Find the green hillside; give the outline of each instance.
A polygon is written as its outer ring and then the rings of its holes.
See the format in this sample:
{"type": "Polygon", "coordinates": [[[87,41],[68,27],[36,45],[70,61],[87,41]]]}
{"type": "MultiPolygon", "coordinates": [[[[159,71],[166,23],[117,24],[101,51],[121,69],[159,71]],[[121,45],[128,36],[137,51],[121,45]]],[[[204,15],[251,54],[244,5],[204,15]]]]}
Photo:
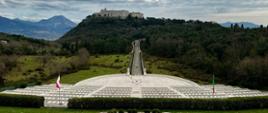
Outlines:
{"type": "Polygon", "coordinates": [[[19,55],[33,55],[40,54],[53,53],[60,50],[57,49],[59,45],[56,44],[56,43],[43,40],[29,38],[21,35],[15,35],[3,33],[0,33],[0,54],[3,55],[10,55],[14,54],[19,55]]]}
{"type": "MultiPolygon", "coordinates": [[[[176,65],[175,71],[188,72],[183,69],[191,69],[199,73],[188,74],[192,76],[190,77],[183,75],[186,78],[198,78],[209,81],[214,73],[218,82],[221,83],[236,85],[244,87],[262,89],[267,89],[268,74],[266,70],[268,66],[268,28],[245,29],[240,27],[237,24],[230,28],[225,28],[216,23],[210,22],[205,22],[189,20],[189,21],[174,19],[165,19],[149,18],[143,19],[129,18],[125,19],[111,18],[106,18],[89,16],[80,23],[80,24],[57,41],[63,45],[62,48],[67,51],[74,52],[80,48],[84,47],[88,49],[91,53],[98,54],[125,53],[129,52],[131,46],[130,42],[135,39],[143,38],[146,39],[142,44],[142,48],[145,53],[151,56],[155,56],[165,58],[169,58],[176,65]]],[[[176,73],[173,75],[177,76],[182,73],[176,73]]],[[[168,68],[168,66],[163,68],[168,68]]]]}
{"type": "Polygon", "coordinates": [[[0,33],[0,90],[4,87],[8,87],[12,88],[17,87],[25,87],[28,85],[33,85],[45,83],[54,83],[58,75],[61,74],[63,83],[68,83],[73,84],[77,82],[91,77],[103,75],[107,74],[122,73],[126,73],[126,69],[128,64],[129,59],[127,54],[100,55],[91,55],[86,49],[82,48],[79,49],[72,54],[67,50],[62,49],[60,44],[56,42],[52,41],[39,40],[26,37],[19,35],[15,35],[0,33]]]}

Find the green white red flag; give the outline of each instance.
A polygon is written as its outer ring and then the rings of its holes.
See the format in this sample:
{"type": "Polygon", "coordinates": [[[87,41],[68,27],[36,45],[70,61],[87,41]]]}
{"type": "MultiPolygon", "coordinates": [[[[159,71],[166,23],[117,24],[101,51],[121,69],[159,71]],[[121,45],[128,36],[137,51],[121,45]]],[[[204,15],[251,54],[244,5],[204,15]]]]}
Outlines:
{"type": "Polygon", "coordinates": [[[213,73],[212,86],[213,86],[212,90],[212,94],[215,95],[215,77],[213,73]]]}

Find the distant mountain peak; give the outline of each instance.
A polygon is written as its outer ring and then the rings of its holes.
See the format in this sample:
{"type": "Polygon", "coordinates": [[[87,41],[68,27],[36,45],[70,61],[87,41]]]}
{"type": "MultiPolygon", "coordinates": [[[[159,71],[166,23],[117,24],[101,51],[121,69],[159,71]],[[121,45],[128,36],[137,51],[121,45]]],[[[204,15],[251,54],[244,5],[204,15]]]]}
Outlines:
{"type": "Polygon", "coordinates": [[[67,18],[65,16],[61,15],[56,15],[52,17],[50,18],[67,18]]]}
{"type": "Polygon", "coordinates": [[[66,16],[61,15],[57,15],[50,18],[46,19],[44,19],[38,22],[40,24],[46,24],[53,25],[51,24],[63,25],[70,26],[74,26],[77,24],[73,22],[65,17],[66,16]]]}
{"type": "Polygon", "coordinates": [[[27,20],[23,20],[18,18],[14,19],[10,19],[5,17],[1,17],[0,15],[0,32],[8,33],[13,34],[18,34],[30,37],[43,39],[54,40],[60,37],[71,29],[76,26],[76,23],[73,22],[62,15],[57,15],[47,19],[43,19],[37,22],[27,20]]]}
{"type": "Polygon", "coordinates": [[[50,18],[46,19],[43,20],[70,20],[65,17],[66,16],[61,15],[57,15],[50,18]]]}
{"type": "Polygon", "coordinates": [[[242,26],[243,24],[244,28],[258,28],[260,25],[250,22],[233,22],[227,21],[229,22],[221,23],[219,24],[222,25],[224,27],[231,27],[232,23],[234,25],[235,24],[239,24],[237,25],[242,26]]]}

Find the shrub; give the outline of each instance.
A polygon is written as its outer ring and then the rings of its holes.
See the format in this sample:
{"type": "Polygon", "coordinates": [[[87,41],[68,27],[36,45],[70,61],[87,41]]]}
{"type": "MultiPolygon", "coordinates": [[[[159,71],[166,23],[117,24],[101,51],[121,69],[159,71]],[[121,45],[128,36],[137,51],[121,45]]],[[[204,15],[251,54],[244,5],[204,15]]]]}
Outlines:
{"type": "Polygon", "coordinates": [[[74,98],[69,100],[68,106],[69,108],[86,109],[110,109],[114,108],[131,109],[183,109],[187,109],[208,110],[231,110],[242,109],[267,108],[268,106],[268,96],[264,96],[266,97],[247,97],[216,99],[178,99],[156,98],[74,98]]]}
{"type": "Polygon", "coordinates": [[[128,109],[127,112],[130,113],[137,113],[138,112],[137,109],[128,109]]]}
{"type": "Polygon", "coordinates": [[[43,68],[39,67],[34,70],[36,71],[43,72],[45,70],[43,68]]]}
{"type": "Polygon", "coordinates": [[[44,98],[43,97],[35,96],[23,95],[7,94],[0,94],[0,106],[10,106],[27,107],[42,107],[44,102],[44,98]]]}
{"type": "Polygon", "coordinates": [[[160,113],[162,112],[158,109],[154,109],[153,108],[152,113],[160,113]]]}
{"type": "Polygon", "coordinates": [[[26,88],[27,87],[27,83],[20,83],[22,84],[18,84],[18,88],[26,88]]]}
{"type": "Polygon", "coordinates": [[[41,85],[42,83],[42,82],[38,80],[38,82],[37,80],[35,84],[37,85],[41,85]]]}
{"type": "Polygon", "coordinates": [[[150,113],[151,111],[152,110],[146,109],[145,108],[144,113],[150,113]]]}
{"type": "Polygon", "coordinates": [[[119,113],[124,113],[124,110],[123,109],[119,109],[118,112],[119,113]]]}
{"type": "Polygon", "coordinates": [[[119,61],[119,59],[116,59],[115,61],[114,59],[114,63],[118,63],[119,61]]]}
{"type": "Polygon", "coordinates": [[[33,72],[34,71],[30,69],[26,71],[28,72],[29,73],[33,72]]]}
{"type": "Polygon", "coordinates": [[[146,73],[151,73],[153,72],[149,69],[145,70],[148,72],[146,73]]]}
{"type": "Polygon", "coordinates": [[[116,109],[112,109],[107,112],[108,113],[117,113],[117,110],[116,109]]]}

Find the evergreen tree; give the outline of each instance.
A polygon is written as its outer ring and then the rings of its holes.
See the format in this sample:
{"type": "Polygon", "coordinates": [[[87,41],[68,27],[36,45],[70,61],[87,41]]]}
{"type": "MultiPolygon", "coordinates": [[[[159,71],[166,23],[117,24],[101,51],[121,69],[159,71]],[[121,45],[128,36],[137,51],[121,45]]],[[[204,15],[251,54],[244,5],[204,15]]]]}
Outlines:
{"type": "Polygon", "coordinates": [[[6,68],[5,69],[5,64],[4,63],[0,63],[0,86],[4,84],[4,76],[6,68]]]}
{"type": "Polygon", "coordinates": [[[244,29],[244,25],[242,23],[241,28],[242,29],[244,29]]]}
{"type": "Polygon", "coordinates": [[[234,29],[234,25],[232,23],[231,25],[231,29],[234,29]]]}
{"type": "Polygon", "coordinates": [[[264,28],[263,25],[260,25],[260,28],[263,29],[264,28]]]}
{"type": "Polygon", "coordinates": [[[240,26],[239,28],[239,25],[236,23],[235,22],[234,29],[235,32],[239,30],[240,26]]]}

